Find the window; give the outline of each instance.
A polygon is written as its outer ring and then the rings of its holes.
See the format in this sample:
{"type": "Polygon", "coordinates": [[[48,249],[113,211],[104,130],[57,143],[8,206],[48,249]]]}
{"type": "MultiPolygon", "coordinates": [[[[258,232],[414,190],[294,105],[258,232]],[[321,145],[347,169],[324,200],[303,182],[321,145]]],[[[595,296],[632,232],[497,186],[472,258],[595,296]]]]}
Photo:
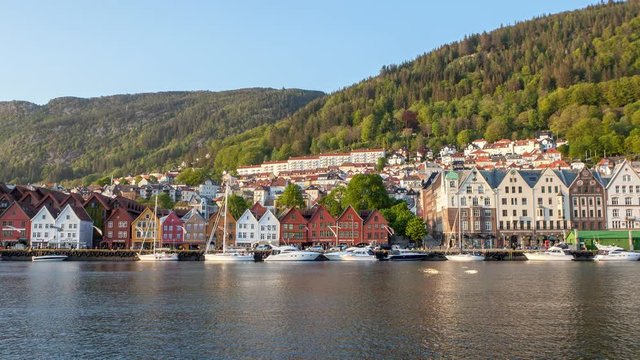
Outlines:
{"type": "Polygon", "coordinates": [[[507,210],[502,210],[502,215],[503,217],[507,217],[507,210]]]}
{"type": "Polygon", "coordinates": [[[517,205],[517,199],[515,198],[511,198],[511,205],[517,205]]]}
{"type": "Polygon", "coordinates": [[[487,196],[484,200],[484,205],[486,206],[490,206],[491,204],[490,198],[488,197],[487,196]]]}
{"type": "Polygon", "coordinates": [[[471,194],[472,192],[472,187],[471,185],[467,185],[466,188],[466,192],[467,194],[471,194]]]}
{"type": "Polygon", "coordinates": [[[541,197],[537,198],[537,202],[539,206],[542,206],[543,204],[543,198],[539,198],[541,197]]]}
{"type": "Polygon", "coordinates": [[[626,197],[625,200],[625,205],[632,205],[632,202],[631,197],[626,197]]]}
{"type": "Polygon", "coordinates": [[[476,198],[475,196],[472,200],[472,202],[473,206],[477,206],[479,205],[478,200],[477,196],[476,198]]]}
{"type": "Polygon", "coordinates": [[[485,224],[485,231],[489,232],[492,231],[492,226],[490,221],[486,221],[485,224]]]}
{"type": "Polygon", "coordinates": [[[553,216],[553,209],[549,209],[549,216],[553,216]]]}
{"type": "Polygon", "coordinates": [[[513,216],[517,216],[517,210],[513,209],[515,210],[512,210],[512,212],[513,216]]]}
{"type": "Polygon", "coordinates": [[[501,199],[502,205],[507,205],[507,200],[506,198],[503,198],[501,199]]]}
{"type": "Polygon", "coordinates": [[[449,183],[449,187],[451,188],[455,188],[455,181],[450,181],[449,183]]]}
{"type": "Polygon", "coordinates": [[[528,211],[526,210],[522,210],[522,215],[523,217],[527,217],[528,215],[528,211]]]}
{"type": "Polygon", "coordinates": [[[505,187],[505,193],[509,193],[509,187],[505,187]]]}
{"type": "Polygon", "coordinates": [[[107,226],[107,227],[112,228],[113,226],[113,221],[108,221],[107,226]]]}
{"type": "Polygon", "coordinates": [[[522,198],[521,201],[522,205],[527,205],[527,198],[522,198]]]}
{"type": "Polygon", "coordinates": [[[462,206],[466,206],[466,199],[465,197],[461,197],[460,200],[460,205],[462,206]]]}
{"type": "Polygon", "coordinates": [[[480,211],[479,209],[476,209],[473,211],[474,217],[480,217],[480,211]]]}
{"type": "Polygon", "coordinates": [[[469,230],[468,228],[468,224],[467,220],[463,220],[465,221],[462,221],[462,226],[463,230],[469,230]]]}
{"type": "Polygon", "coordinates": [[[522,193],[522,188],[520,185],[518,188],[518,193],[522,193]]]}
{"type": "Polygon", "coordinates": [[[618,199],[617,197],[613,197],[612,200],[612,205],[618,205],[618,199]]]}
{"type": "Polygon", "coordinates": [[[626,212],[626,214],[625,214],[627,218],[631,218],[633,216],[632,211],[631,209],[627,209],[626,212]]]}

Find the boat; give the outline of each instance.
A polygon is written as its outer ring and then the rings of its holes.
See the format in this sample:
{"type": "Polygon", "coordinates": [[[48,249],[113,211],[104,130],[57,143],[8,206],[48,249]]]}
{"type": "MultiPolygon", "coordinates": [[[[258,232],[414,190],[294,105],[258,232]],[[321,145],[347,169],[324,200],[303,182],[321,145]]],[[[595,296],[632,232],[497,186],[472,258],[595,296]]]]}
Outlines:
{"type": "Polygon", "coordinates": [[[379,260],[398,261],[421,261],[429,259],[429,254],[424,252],[408,249],[404,249],[394,246],[387,255],[379,260]]]}
{"type": "Polygon", "coordinates": [[[615,246],[607,246],[595,244],[599,251],[594,258],[594,260],[599,261],[638,261],[640,258],[640,252],[627,251],[622,248],[615,246]]]}
{"type": "Polygon", "coordinates": [[[459,262],[481,261],[485,261],[485,256],[483,255],[478,255],[470,253],[463,253],[459,254],[451,254],[445,255],[446,259],[450,261],[459,262]]]}
{"type": "Polygon", "coordinates": [[[377,259],[375,255],[371,249],[367,247],[363,248],[355,247],[357,248],[353,248],[347,249],[346,253],[342,256],[341,261],[376,261],[377,259]]]}
{"type": "Polygon", "coordinates": [[[63,261],[68,259],[68,255],[41,255],[39,256],[32,256],[32,261],[35,262],[48,262],[59,261],[63,261]]]}
{"type": "Polygon", "coordinates": [[[350,247],[344,251],[340,251],[325,253],[324,256],[328,259],[332,261],[373,261],[377,260],[376,256],[372,251],[370,247],[350,247]]]}
{"type": "Polygon", "coordinates": [[[225,186],[225,192],[223,209],[218,211],[218,217],[217,217],[212,230],[211,235],[205,249],[204,256],[204,262],[245,262],[254,261],[254,255],[248,252],[244,249],[227,249],[227,219],[228,197],[229,189],[234,178],[225,173],[223,176],[223,183],[225,186]],[[222,251],[221,253],[210,253],[210,247],[221,217],[222,215],[224,217],[223,222],[222,251]]]}
{"type": "Polygon", "coordinates": [[[317,252],[309,251],[302,251],[293,246],[273,246],[272,249],[272,253],[265,258],[264,261],[314,261],[318,259],[322,254],[317,252]]]}
{"type": "MultiPolygon", "coordinates": [[[[136,254],[139,261],[149,262],[154,261],[178,261],[179,259],[177,253],[171,253],[162,249],[158,249],[156,245],[157,241],[157,235],[159,227],[157,223],[154,222],[156,227],[154,234],[153,244],[152,248],[153,250],[151,254],[142,254],[142,249],[144,246],[144,239],[143,241],[140,252],[136,254]]],[[[156,195],[156,200],[155,204],[154,213],[155,221],[157,221],[157,216],[158,198],[156,195]]],[[[149,221],[149,226],[151,224],[149,221]]]]}
{"type": "Polygon", "coordinates": [[[542,252],[525,252],[524,255],[528,260],[533,261],[569,261],[574,260],[574,256],[571,254],[567,254],[563,248],[558,246],[550,246],[546,251],[542,252]]]}

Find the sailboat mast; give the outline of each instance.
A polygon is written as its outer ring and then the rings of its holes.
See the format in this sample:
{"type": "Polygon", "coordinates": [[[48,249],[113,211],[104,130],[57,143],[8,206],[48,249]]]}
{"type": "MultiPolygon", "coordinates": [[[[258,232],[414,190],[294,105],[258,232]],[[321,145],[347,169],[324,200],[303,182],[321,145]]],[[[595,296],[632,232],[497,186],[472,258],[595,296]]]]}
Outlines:
{"type": "Polygon", "coordinates": [[[158,207],[158,196],[157,194],[155,199],[154,216],[154,221],[155,227],[154,232],[153,251],[154,255],[156,252],[156,244],[159,227],[160,225],[158,221],[157,211],[158,207]]]}
{"type": "Polygon", "coordinates": [[[459,248],[461,252],[462,250],[462,241],[461,216],[461,198],[459,195],[458,200],[458,228],[459,244],[459,248]]]}
{"type": "Polygon", "coordinates": [[[223,215],[224,216],[223,225],[223,253],[226,253],[226,249],[227,243],[226,245],[227,233],[227,216],[228,198],[229,184],[228,182],[224,184],[225,186],[224,212],[223,215]]]}

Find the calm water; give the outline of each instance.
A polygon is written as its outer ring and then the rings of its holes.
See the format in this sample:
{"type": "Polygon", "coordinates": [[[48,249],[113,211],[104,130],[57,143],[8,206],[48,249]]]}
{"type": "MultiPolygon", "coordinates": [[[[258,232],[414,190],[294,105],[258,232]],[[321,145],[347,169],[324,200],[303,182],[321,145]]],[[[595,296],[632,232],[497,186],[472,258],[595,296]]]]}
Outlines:
{"type": "Polygon", "coordinates": [[[570,263],[555,264],[516,262],[465,264],[447,262],[373,263],[206,264],[199,262],[161,263],[40,263],[0,262],[0,358],[87,358],[197,358],[343,359],[348,358],[635,358],[640,354],[640,315],[640,263],[570,263]]]}

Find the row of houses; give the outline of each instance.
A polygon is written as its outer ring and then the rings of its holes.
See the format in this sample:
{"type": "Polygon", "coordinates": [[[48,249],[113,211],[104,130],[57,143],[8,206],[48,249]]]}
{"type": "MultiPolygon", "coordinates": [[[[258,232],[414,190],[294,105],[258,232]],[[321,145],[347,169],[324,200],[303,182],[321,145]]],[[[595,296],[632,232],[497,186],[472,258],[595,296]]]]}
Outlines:
{"type": "MultiPolygon", "coordinates": [[[[85,199],[73,194],[66,194],[41,188],[15,187],[11,189],[3,185],[0,189],[0,221],[3,227],[0,239],[1,246],[12,246],[19,243],[36,248],[89,248],[93,247],[139,249],[155,246],[188,249],[203,249],[209,239],[222,239],[224,220],[218,212],[208,217],[196,209],[185,211],[152,210],[123,197],[108,197],[94,192],[85,199]]],[[[319,244],[327,246],[334,243],[353,244],[364,242],[387,242],[388,226],[382,214],[377,211],[356,212],[351,206],[338,218],[333,218],[323,206],[317,205],[307,209],[289,209],[277,216],[274,211],[257,202],[236,220],[229,213],[226,220],[229,245],[247,247],[257,243],[310,245],[319,244]]],[[[217,241],[218,246],[222,246],[222,241],[217,241]]]]}
{"type": "Polygon", "coordinates": [[[626,159],[616,166],[609,178],[594,169],[566,170],[549,168],[542,170],[482,170],[476,169],[433,173],[426,182],[421,193],[422,215],[429,226],[433,235],[445,244],[454,246],[462,242],[468,246],[485,246],[489,247],[518,246],[524,247],[540,245],[542,241],[563,239],[571,229],[585,230],[626,229],[640,229],[640,176],[626,159]]]}

